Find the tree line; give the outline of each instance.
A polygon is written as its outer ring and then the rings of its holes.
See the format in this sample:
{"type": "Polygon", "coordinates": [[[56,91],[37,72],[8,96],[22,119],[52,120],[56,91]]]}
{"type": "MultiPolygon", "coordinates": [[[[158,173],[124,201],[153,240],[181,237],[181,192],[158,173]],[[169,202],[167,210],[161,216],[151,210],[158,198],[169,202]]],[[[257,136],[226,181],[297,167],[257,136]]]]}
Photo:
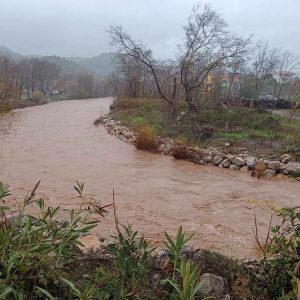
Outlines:
{"type": "Polygon", "coordinates": [[[50,62],[43,58],[24,58],[20,60],[15,60],[7,56],[0,56],[0,103],[19,100],[26,98],[31,99],[33,94],[37,92],[41,94],[44,97],[50,97],[60,93],[64,96],[79,99],[89,98],[102,96],[106,96],[109,92],[106,81],[100,80],[93,74],[86,71],[82,71],[75,73],[64,73],[59,65],[50,62]]]}
{"type": "Polygon", "coordinates": [[[208,5],[196,5],[183,28],[183,42],[179,47],[176,59],[164,60],[158,60],[154,58],[152,50],[148,48],[141,42],[135,40],[120,26],[110,26],[111,43],[117,52],[115,72],[110,76],[110,82],[114,89],[116,95],[131,97],[159,97],[168,104],[172,115],[176,115],[178,100],[184,100],[188,106],[190,111],[196,113],[200,111],[203,106],[216,104],[221,101],[227,105],[246,99],[250,100],[250,106],[256,100],[263,98],[262,91],[271,96],[274,103],[283,97],[293,100],[298,100],[300,96],[300,89],[299,78],[295,77],[293,73],[297,67],[299,62],[297,57],[290,52],[270,47],[267,42],[255,42],[252,36],[244,38],[230,32],[226,23],[221,16],[208,5]]]}

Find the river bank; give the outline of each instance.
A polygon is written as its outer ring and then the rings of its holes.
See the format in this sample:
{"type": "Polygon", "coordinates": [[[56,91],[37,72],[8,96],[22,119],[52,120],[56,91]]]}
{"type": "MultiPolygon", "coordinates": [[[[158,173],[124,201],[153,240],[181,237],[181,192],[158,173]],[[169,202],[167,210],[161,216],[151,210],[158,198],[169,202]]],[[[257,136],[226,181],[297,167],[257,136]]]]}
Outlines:
{"type": "MultiPolygon", "coordinates": [[[[194,232],[194,237],[190,246],[215,249],[227,255],[246,258],[252,255],[255,242],[253,236],[254,212],[258,220],[259,231],[265,232],[271,212],[268,202],[278,207],[298,205],[300,188],[299,183],[294,180],[280,180],[277,176],[270,180],[258,180],[242,172],[235,172],[226,168],[220,168],[190,163],[184,160],[175,160],[171,156],[159,155],[139,150],[108,133],[104,127],[95,127],[92,122],[101,114],[108,114],[113,98],[100,99],[61,101],[14,111],[14,116],[4,121],[1,134],[0,158],[1,166],[0,181],[9,183],[16,188],[12,191],[17,200],[19,195],[31,190],[34,183],[40,180],[39,196],[45,198],[50,205],[58,205],[67,210],[78,207],[80,202],[71,188],[76,180],[84,181],[91,196],[105,203],[110,203],[112,198],[112,189],[114,188],[119,220],[124,224],[130,223],[148,238],[160,245],[163,238],[163,228],[173,235],[177,230],[180,223],[188,233],[194,232]]],[[[106,226],[93,231],[93,235],[85,237],[84,242],[88,248],[98,246],[101,237],[110,238],[115,229],[113,217],[109,216],[105,219],[106,226]]]]}
{"type": "MultiPolygon", "coordinates": [[[[174,237],[180,223],[187,234],[194,233],[192,239],[187,250],[189,257],[204,255],[207,265],[203,267],[203,260],[199,260],[199,266],[206,272],[226,278],[229,285],[229,292],[232,296],[231,276],[237,273],[223,274],[233,264],[231,259],[226,264],[220,255],[220,265],[214,265],[217,257],[205,255],[214,251],[222,253],[229,257],[249,261],[255,257],[257,243],[253,235],[254,217],[255,213],[259,235],[263,238],[269,225],[271,211],[270,207],[297,206],[299,201],[299,183],[294,180],[279,180],[277,176],[272,180],[258,180],[242,172],[234,172],[226,168],[215,168],[208,165],[199,166],[184,160],[176,160],[171,157],[138,150],[107,132],[103,126],[96,128],[92,122],[100,115],[109,114],[109,107],[112,103],[113,98],[103,98],[77,101],[61,101],[14,111],[14,116],[4,121],[4,131],[0,131],[0,160],[1,166],[0,181],[12,184],[11,197],[7,200],[6,205],[13,204],[14,209],[25,194],[31,191],[34,184],[39,180],[41,181],[36,197],[45,199],[47,205],[61,207],[59,217],[65,221],[72,209],[79,210],[80,200],[72,187],[77,180],[85,183],[88,198],[95,199],[105,205],[112,202],[112,189],[114,188],[118,219],[121,224],[132,224],[134,228],[155,246],[161,247],[165,239],[164,229],[174,237]]],[[[110,212],[90,234],[81,240],[88,249],[103,248],[116,233],[114,215],[110,212]]],[[[89,263],[94,269],[102,265],[93,259],[86,264],[76,263],[80,272],[86,270],[89,263]]],[[[162,256],[162,266],[153,265],[153,275],[156,279],[160,269],[164,270],[166,256],[162,256]]],[[[246,285],[247,278],[241,277],[236,282],[237,295],[246,285]]],[[[151,283],[159,283],[160,277],[156,281],[151,277],[151,283]]],[[[273,218],[272,224],[276,224],[277,219],[273,218]]],[[[154,285],[150,285],[152,290],[158,287],[154,285]]],[[[152,262],[156,264],[157,255],[152,262]]],[[[84,274],[78,272],[81,279],[84,274]]],[[[90,273],[93,279],[95,273],[90,273]]]]}
{"type": "MultiPolygon", "coordinates": [[[[289,178],[294,178],[300,182],[300,162],[292,162],[292,156],[288,154],[283,154],[280,158],[280,160],[271,160],[264,157],[254,157],[249,155],[248,151],[244,148],[242,152],[238,154],[232,154],[229,149],[225,152],[223,148],[217,148],[213,147],[207,148],[201,148],[198,146],[190,146],[181,144],[170,138],[157,137],[156,142],[158,146],[158,152],[163,154],[172,156],[178,159],[183,159],[201,165],[209,165],[232,169],[233,170],[239,170],[252,176],[260,178],[264,177],[268,178],[275,177],[289,176],[289,178]]],[[[122,125],[120,121],[114,120],[112,114],[108,114],[97,118],[94,125],[102,124],[107,130],[111,134],[117,137],[127,143],[134,145],[136,140],[137,135],[133,128],[128,126],[122,125]]],[[[230,144],[224,145],[229,148],[230,144]]],[[[234,152],[238,152],[236,148],[234,152]]]]}

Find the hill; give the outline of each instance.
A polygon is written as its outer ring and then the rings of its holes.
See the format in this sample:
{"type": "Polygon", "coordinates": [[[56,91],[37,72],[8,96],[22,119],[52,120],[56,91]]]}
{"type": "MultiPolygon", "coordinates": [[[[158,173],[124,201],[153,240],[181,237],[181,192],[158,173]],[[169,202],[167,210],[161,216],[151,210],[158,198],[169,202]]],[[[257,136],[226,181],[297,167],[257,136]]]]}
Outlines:
{"type": "Polygon", "coordinates": [[[49,62],[53,63],[57,65],[61,68],[62,72],[68,74],[72,73],[89,72],[93,73],[98,78],[102,79],[111,74],[114,69],[114,59],[115,55],[112,53],[103,53],[97,56],[91,58],[81,57],[62,57],[54,55],[55,56],[29,55],[23,55],[19,54],[8,48],[0,45],[0,56],[8,56],[15,60],[19,60],[23,58],[29,57],[36,57],[43,58],[49,62]]]}
{"type": "Polygon", "coordinates": [[[19,54],[4,46],[1,46],[0,44],[0,56],[7,56],[15,60],[18,60],[22,58],[22,55],[19,54]]]}
{"type": "Polygon", "coordinates": [[[114,61],[115,55],[112,53],[104,53],[100,55],[91,58],[75,57],[70,57],[69,60],[71,60],[76,63],[84,69],[85,69],[94,73],[99,77],[104,77],[112,73],[114,69],[114,61]]]}

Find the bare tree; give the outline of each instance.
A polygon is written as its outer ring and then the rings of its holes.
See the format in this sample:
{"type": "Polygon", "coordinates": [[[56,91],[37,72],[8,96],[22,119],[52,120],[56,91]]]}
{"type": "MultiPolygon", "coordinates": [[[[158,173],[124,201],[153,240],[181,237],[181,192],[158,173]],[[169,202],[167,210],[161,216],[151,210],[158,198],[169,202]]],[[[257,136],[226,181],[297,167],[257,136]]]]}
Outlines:
{"type": "Polygon", "coordinates": [[[118,26],[112,26],[109,31],[111,35],[111,44],[117,48],[117,54],[125,54],[139,61],[143,64],[148,67],[152,75],[158,92],[160,97],[168,103],[171,107],[173,111],[177,111],[174,107],[175,103],[174,99],[176,94],[177,88],[177,80],[173,78],[173,87],[171,95],[167,95],[163,90],[161,82],[159,75],[159,66],[157,61],[153,58],[152,51],[148,49],[140,42],[134,41],[130,35],[123,31],[122,27],[118,26]]]}
{"type": "Polygon", "coordinates": [[[7,105],[10,100],[14,97],[16,90],[16,66],[13,60],[8,57],[2,56],[0,58],[0,102],[5,106],[7,105]]]}
{"type": "Polygon", "coordinates": [[[281,97],[284,91],[286,98],[288,98],[293,89],[293,85],[294,83],[292,78],[294,70],[299,66],[299,62],[298,58],[294,54],[289,51],[281,52],[279,49],[278,51],[277,61],[274,72],[275,81],[274,79],[273,94],[271,114],[281,97]]]}
{"type": "Polygon", "coordinates": [[[278,49],[273,49],[269,47],[268,43],[258,42],[256,45],[253,60],[250,69],[250,77],[253,85],[252,88],[252,94],[251,107],[253,106],[254,100],[258,100],[261,93],[263,87],[270,75],[274,74],[275,71],[278,64],[279,54],[280,54],[278,49]]]}
{"type": "Polygon", "coordinates": [[[243,39],[232,35],[226,30],[227,26],[223,19],[206,4],[203,8],[199,5],[194,7],[191,15],[188,20],[188,24],[184,27],[185,37],[185,41],[181,48],[180,68],[181,68],[180,74],[181,82],[184,88],[185,94],[185,99],[189,106],[191,111],[198,113],[201,105],[201,100],[200,98],[203,94],[208,75],[217,69],[228,65],[233,58],[242,57],[249,51],[249,46],[251,39],[243,39]]]}

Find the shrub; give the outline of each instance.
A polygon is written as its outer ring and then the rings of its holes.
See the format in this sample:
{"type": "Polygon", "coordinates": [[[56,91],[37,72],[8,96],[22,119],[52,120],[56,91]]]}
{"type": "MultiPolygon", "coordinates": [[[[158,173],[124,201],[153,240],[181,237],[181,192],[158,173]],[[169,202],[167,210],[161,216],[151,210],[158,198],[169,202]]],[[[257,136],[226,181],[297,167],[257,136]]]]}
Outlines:
{"type": "MultiPolygon", "coordinates": [[[[83,184],[77,183],[76,189],[79,194],[81,202],[79,212],[71,211],[68,219],[62,221],[58,221],[59,207],[46,207],[44,199],[35,199],[35,193],[39,183],[38,183],[30,194],[24,197],[23,201],[16,210],[6,205],[0,205],[0,299],[27,299],[30,294],[30,299],[40,299],[51,298],[53,293],[61,297],[65,290],[63,279],[66,275],[66,266],[75,259],[79,252],[78,245],[83,246],[78,239],[87,233],[99,222],[90,220],[90,213],[83,213],[82,208],[87,199],[83,194],[83,184]],[[27,209],[34,207],[37,211],[36,216],[26,214],[27,209]]],[[[5,198],[10,195],[9,186],[0,182],[0,202],[5,203],[5,198]]]]}
{"type": "Polygon", "coordinates": [[[149,249],[149,242],[145,240],[143,236],[139,238],[137,237],[138,231],[133,231],[131,225],[123,226],[124,232],[120,232],[115,238],[116,242],[109,245],[109,249],[113,255],[114,263],[119,273],[123,289],[133,296],[137,290],[144,283],[144,279],[149,267],[150,255],[155,248],[149,249]]]}
{"type": "Polygon", "coordinates": [[[190,234],[187,237],[185,232],[183,232],[183,230],[182,226],[180,226],[177,233],[176,237],[174,240],[165,230],[165,234],[166,240],[164,243],[170,252],[171,260],[174,266],[173,277],[174,279],[176,268],[177,268],[181,253],[184,247],[187,243],[192,237],[194,235],[190,234]]]}
{"type": "Polygon", "coordinates": [[[175,159],[180,159],[185,160],[189,158],[189,154],[187,150],[187,148],[189,145],[189,141],[185,137],[181,137],[176,139],[175,144],[172,148],[172,154],[175,159]]]}
{"type": "Polygon", "coordinates": [[[180,266],[177,270],[180,275],[182,280],[182,284],[177,283],[175,280],[167,280],[167,282],[171,284],[174,289],[174,296],[172,299],[177,300],[175,299],[182,300],[194,300],[196,296],[196,295],[200,290],[202,285],[199,281],[199,272],[196,266],[194,266],[191,262],[184,260],[182,260],[180,266]]]}
{"type": "Polygon", "coordinates": [[[6,100],[0,100],[0,114],[2,113],[6,113],[10,111],[11,109],[11,105],[10,101],[6,100]]]}
{"type": "Polygon", "coordinates": [[[176,144],[172,149],[172,154],[175,159],[179,159],[184,160],[188,159],[189,156],[186,148],[184,145],[176,144]]]}
{"type": "Polygon", "coordinates": [[[154,131],[150,126],[143,124],[138,124],[134,126],[134,128],[136,133],[136,137],[135,144],[136,148],[143,150],[149,150],[147,151],[157,152],[158,150],[158,143],[156,139],[156,135],[154,131]]]}
{"type": "Polygon", "coordinates": [[[39,104],[41,103],[43,98],[43,94],[41,92],[37,91],[36,91],[32,93],[32,100],[35,104],[39,104]]]}
{"type": "Polygon", "coordinates": [[[273,208],[277,216],[281,218],[282,220],[281,224],[271,227],[271,236],[269,240],[267,236],[266,247],[259,245],[264,253],[264,259],[260,262],[259,273],[264,279],[263,288],[266,288],[269,299],[276,299],[280,297],[284,299],[283,295],[287,296],[292,294],[293,290],[298,291],[300,283],[299,278],[300,278],[298,269],[300,268],[300,207],[288,208],[277,209],[273,208]]]}

